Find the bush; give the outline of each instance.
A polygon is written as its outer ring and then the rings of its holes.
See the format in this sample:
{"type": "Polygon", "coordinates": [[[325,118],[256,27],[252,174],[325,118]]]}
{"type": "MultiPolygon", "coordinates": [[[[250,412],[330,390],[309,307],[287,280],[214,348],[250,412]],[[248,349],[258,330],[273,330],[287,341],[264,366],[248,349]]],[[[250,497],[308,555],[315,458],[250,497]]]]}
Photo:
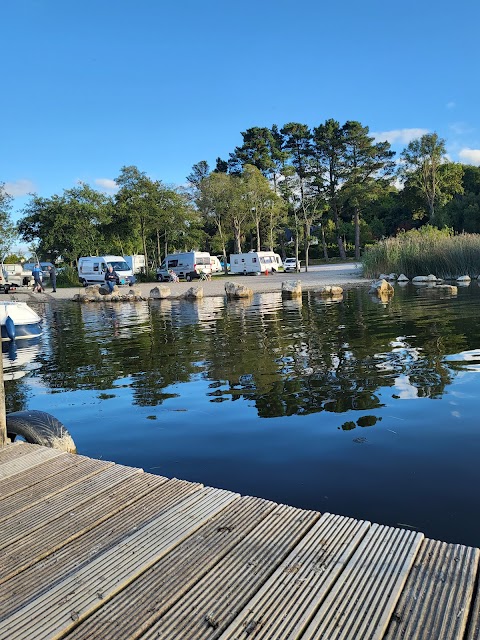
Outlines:
{"type": "Polygon", "coordinates": [[[80,286],[77,269],[73,267],[67,265],[67,266],[62,267],[61,271],[57,275],[57,286],[63,287],[80,286]]]}
{"type": "Polygon", "coordinates": [[[410,278],[415,276],[432,274],[444,279],[454,279],[462,275],[469,275],[472,279],[480,274],[480,234],[469,234],[453,235],[452,229],[438,229],[429,225],[425,225],[419,229],[402,233],[395,237],[383,240],[372,246],[366,248],[362,260],[365,277],[377,277],[382,273],[403,273],[410,278]]]}

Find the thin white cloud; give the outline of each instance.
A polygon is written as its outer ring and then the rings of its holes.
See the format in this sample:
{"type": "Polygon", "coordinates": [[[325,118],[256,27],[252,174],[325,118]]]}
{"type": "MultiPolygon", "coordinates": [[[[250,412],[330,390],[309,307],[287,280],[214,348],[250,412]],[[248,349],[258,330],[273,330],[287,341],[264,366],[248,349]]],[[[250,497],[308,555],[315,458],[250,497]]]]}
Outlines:
{"type": "Polygon", "coordinates": [[[462,148],[458,154],[461,160],[465,162],[473,165],[480,166],[480,150],[478,149],[462,148]]]}
{"type": "Polygon", "coordinates": [[[94,180],[95,184],[105,189],[110,190],[114,190],[118,187],[117,186],[116,182],[112,179],[106,178],[98,178],[94,180]]]}
{"type": "Polygon", "coordinates": [[[454,101],[450,101],[446,104],[446,108],[449,110],[454,109],[456,107],[456,103],[454,101]]]}
{"type": "Polygon", "coordinates": [[[35,186],[31,180],[25,179],[21,179],[19,180],[5,183],[5,190],[10,196],[15,197],[19,197],[27,195],[35,191],[35,186]]]}
{"type": "Polygon", "coordinates": [[[449,125],[449,127],[453,132],[454,134],[458,135],[462,135],[469,134],[475,131],[476,130],[469,125],[463,122],[454,122],[449,125]]]}
{"type": "Polygon", "coordinates": [[[392,144],[399,143],[407,144],[413,140],[429,133],[429,129],[417,128],[404,128],[406,129],[401,129],[379,132],[371,132],[371,135],[374,136],[375,140],[379,142],[387,141],[392,144]]]}

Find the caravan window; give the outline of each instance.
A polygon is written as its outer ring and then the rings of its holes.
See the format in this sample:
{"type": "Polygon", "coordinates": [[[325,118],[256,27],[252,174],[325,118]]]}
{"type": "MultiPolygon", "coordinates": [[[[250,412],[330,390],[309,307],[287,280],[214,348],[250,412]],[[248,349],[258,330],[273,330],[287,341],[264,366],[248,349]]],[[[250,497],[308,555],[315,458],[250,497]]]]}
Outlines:
{"type": "Polygon", "coordinates": [[[99,270],[99,263],[94,263],[93,266],[93,270],[94,272],[98,272],[99,270]]]}
{"type": "Polygon", "coordinates": [[[210,258],[208,257],[197,257],[196,260],[196,264],[201,265],[210,265],[210,258]]]}
{"type": "Polygon", "coordinates": [[[266,256],[263,258],[263,262],[267,264],[269,264],[273,261],[272,260],[270,256],[266,256]]]}
{"type": "Polygon", "coordinates": [[[168,269],[179,266],[178,265],[178,260],[176,259],[172,260],[169,260],[168,263],[168,269]]]}

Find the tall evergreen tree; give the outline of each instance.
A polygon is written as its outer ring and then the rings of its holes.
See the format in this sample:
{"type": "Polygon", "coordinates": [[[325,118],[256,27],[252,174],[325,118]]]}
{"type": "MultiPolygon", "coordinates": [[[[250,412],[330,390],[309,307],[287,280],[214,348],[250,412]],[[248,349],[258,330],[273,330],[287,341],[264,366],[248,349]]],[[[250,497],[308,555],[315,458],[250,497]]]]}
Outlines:
{"type": "Polygon", "coordinates": [[[344,139],[344,147],[343,166],[344,182],[341,189],[343,198],[352,209],[354,216],[355,242],[355,258],[360,260],[360,216],[362,211],[368,203],[374,200],[377,196],[381,187],[380,181],[385,180],[393,173],[394,165],[393,158],[394,152],[390,150],[390,144],[386,142],[374,143],[374,138],[368,135],[370,130],[356,121],[347,121],[343,127],[344,139]]]}

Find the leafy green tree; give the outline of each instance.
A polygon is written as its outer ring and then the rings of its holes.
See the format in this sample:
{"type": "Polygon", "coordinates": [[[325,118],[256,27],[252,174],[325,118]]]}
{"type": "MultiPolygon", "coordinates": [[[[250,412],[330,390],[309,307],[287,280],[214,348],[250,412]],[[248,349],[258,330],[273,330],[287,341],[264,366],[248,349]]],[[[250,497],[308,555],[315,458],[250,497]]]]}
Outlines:
{"type": "Polygon", "coordinates": [[[463,170],[461,165],[447,161],[446,155],[445,140],[439,138],[437,134],[424,134],[421,138],[411,141],[401,154],[403,163],[399,171],[399,177],[406,183],[420,191],[427,205],[430,224],[436,224],[435,209],[437,205],[445,205],[455,194],[463,192],[462,180],[463,170]]]}
{"type": "Polygon", "coordinates": [[[274,231],[282,215],[283,209],[283,201],[275,194],[268,181],[254,165],[245,164],[242,175],[242,189],[243,193],[241,197],[246,203],[251,212],[252,220],[255,227],[257,252],[261,250],[264,244],[268,244],[271,250],[273,250],[273,239],[274,231]],[[263,243],[261,230],[265,230],[266,239],[263,243]]]}
{"type": "Polygon", "coordinates": [[[208,163],[204,160],[203,160],[193,165],[191,173],[187,176],[187,180],[192,189],[199,189],[201,183],[203,179],[207,177],[210,173],[210,169],[208,163]]]}
{"type": "Polygon", "coordinates": [[[80,255],[94,255],[104,250],[105,244],[101,229],[108,219],[111,207],[111,199],[104,194],[93,189],[89,185],[82,183],[72,189],[64,190],[63,195],[55,195],[50,198],[44,198],[34,194],[29,202],[23,210],[23,215],[18,224],[18,231],[25,242],[36,243],[38,253],[54,262],[60,257],[72,265],[80,255]]]}
{"type": "Polygon", "coordinates": [[[203,212],[207,219],[212,221],[217,233],[218,241],[224,258],[225,274],[227,267],[227,252],[226,248],[230,235],[229,219],[232,206],[234,206],[234,186],[232,181],[233,177],[225,173],[221,172],[217,173],[213,172],[200,181],[196,203],[199,210],[203,212]]]}
{"type": "Polygon", "coordinates": [[[374,138],[368,135],[370,130],[356,121],[347,121],[343,127],[344,137],[344,154],[343,159],[344,171],[344,182],[341,188],[342,196],[352,209],[354,214],[355,242],[355,258],[360,260],[360,214],[379,194],[384,187],[385,183],[393,172],[394,166],[393,158],[394,152],[390,150],[390,144],[386,142],[374,143],[374,138]]]}
{"type": "MultiPolygon", "coordinates": [[[[307,125],[292,122],[286,124],[281,130],[284,140],[283,149],[288,152],[291,163],[295,170],[296,182],[290,192],[293,197],[293,202],[295,226],[298,225],[298,215],[301,219],[303,227],[305,260],[305,267],[308,272],[309,256],[309,250],[311,242],[311,227],[316,217],[321,215],[321,197],[318,190],[312,190],[312,165],[313,159],[312,134],[307,125]]],[[[296,241],[296,258],[298,263],[298,241],[296,241]]]]}
{"type": "Polygon", "coordinates": [[[451,227],[457,232],[480,233],[480,167],[468,165],[463,165],[463,194],[456,194],[443,208],[440,215],[444,216],[446,224],[451,227]]]}
{"type": "Polygon", "coordinates": [[[11,219],[11,215],[12,197],[6,192],[4,183],[0,183],[0,260],[2,260],[10,250],[16,236],[16,229],[11,219]]]}
{"type": "Polygon", "coordinates": [[[345,152],[345,133],[337,120],[329,119],[323,124],[313,129],[314,152],[318,167],[322,168],[317,172],[316,180],[317,188],[324,196],[329,212],[332,216],[335,226],[337,242],[341,259],[346,259],[346,254],[342,236],[340,191],[344,176],[344,167],[343,160],[345,152]]]}

